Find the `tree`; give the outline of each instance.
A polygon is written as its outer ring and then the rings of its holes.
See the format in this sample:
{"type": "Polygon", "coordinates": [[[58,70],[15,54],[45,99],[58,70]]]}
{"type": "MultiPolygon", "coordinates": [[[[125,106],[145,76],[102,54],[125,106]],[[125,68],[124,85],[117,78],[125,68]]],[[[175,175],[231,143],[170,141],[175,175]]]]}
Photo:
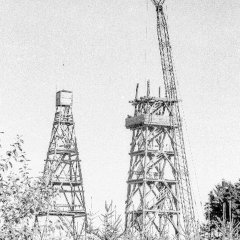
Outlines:
{"type": "Polygon", "coordinates": [[[30,175],[29,162],[23,149],[23,140],[18,136],[14,144],[12,144],[10,150],[0,156],[0,233],[0,240],[20,240],[33,239],[33,228],[34,216],[44,209],[49,198],[54,196],[55,192],[51,187],[46,184],[42,178],[31,178],[30,175]]]}
{"type": "Polygon", "coordinates": [[[90,223],[88,227],[89,237],[89,239],[111,240],[115,240],[120,239],[122,235],[121,222],[121,216],[116,214],[116,209],[113,209],[113,203],[112,201],[109,205],[106,201],[105,204],[105,213],[101,215],[100,219],[102,223],[102,227],[94,228],[91,216],[90,217],[90,223]]]}
{"type": "Polygon", "coordinates": [[[240,224],[240,181],[233,184],[224,180],[223,180],[221,184],[217,184],[213,190],[209,194],[209,201],[205,205],[205,217],[208,223],[202,226],[202,232],[204,235],[207,231],[209,235],[211,235],[215,239],[222,239],[228,235],[231,235],[234,239],[234,236],[238,236],[240,233],[239,222],[240,224]]]}

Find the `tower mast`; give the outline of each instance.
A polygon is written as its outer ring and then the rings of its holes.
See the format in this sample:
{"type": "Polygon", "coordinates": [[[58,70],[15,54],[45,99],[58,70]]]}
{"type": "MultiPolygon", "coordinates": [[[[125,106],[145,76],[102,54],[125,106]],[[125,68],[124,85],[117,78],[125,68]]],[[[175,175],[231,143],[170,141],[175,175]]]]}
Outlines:
{"type": "Polygon", "coordinates": [[[197,229],[190,183],[188,167],[186,156],[177,92],[167,24],[163,9],[164,0],[151,0],[156,8],[157,18],[157,31],[165,91],[165,97],[154,97],[150,96],[150,88],[148,83],[146,96],[138,98],[137,92],[135,99],[131,102],[134,107],[134,116],[126,118],[126,128],[133,131],[130,153],[130,167],[128,177],[128,186],[126,206],[126,216],[125,227],[127,232],[137,236],[141,239],[159,238],[162,239],[184,239],[193,240],[197,229]]]}

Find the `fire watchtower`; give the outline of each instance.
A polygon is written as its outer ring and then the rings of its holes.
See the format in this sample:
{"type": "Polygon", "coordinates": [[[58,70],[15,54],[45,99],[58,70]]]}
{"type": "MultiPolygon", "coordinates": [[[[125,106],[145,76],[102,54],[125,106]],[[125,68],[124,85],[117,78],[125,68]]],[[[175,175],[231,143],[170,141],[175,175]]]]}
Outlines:
{"type": "Polygon", "coordinates": [[[72,113],[73,95],[71,91],[62,90],[56,93],[56,110],[51,137],[44,168],[44,178],[49,184],[58,189],[59,194],[55,200],[51,203],[49,202],[48,210],[39,214],[36,219],[38,227],[38,234],[41,239],[48,239],[53,236],[60,237],[66,236],[69,239],[74,240],[85,239],[86,221],[86,212],[82,176],[80,162],[75,133],[75,126],[72,113]],[[50,228],[52,224],[59,227],[50,228]]]}
{"type": "Polygon", "coordinates": [[[134,116],[127,118],[125,124],[128,129],[132,130],[132,139],[130,153],[130,167],[127,180],[128,186],[126,206],[126,230],[135,236],[139,234],[139,238],[144,239],[149,239],[149,237],[160,237],[172,235],[179,236],[180,229],[179,222],[180,222],[179,215],[179,187],[176,162],[174,158],[174,154],[172,138],[174,129],[177,125],[169,111],[171,107],[177,101],[164,98],[151,97],[148,93],[146,97],[136,98],[131,102],[135,109],[134,116]]]}
{"type": "Polygon", "coordinates": [[[150,89],[148,83],[147,93],[145,97],[138,98],[136,93],[135,99],[132,103],[135,109],[134,116],[126,118],[126,127],[132,130],[132,139],[130,153],[130,167],[128,177],[128,188],[125,214],[126,218],[125,228],[127,232],[142,240],[149,239],[194,240],[198,235],[198,226],[196,220],[187,160],[183,135],[182,122],[177,90],[177,83],[175,78],[172,54],[166,18],[164,13],[163,6],[165,0],[151,0],[156,11],[156,18],[157,22],[156,26],[159,48],[164,86],[165,98],[160,98],[150,97],[150,89]]]}

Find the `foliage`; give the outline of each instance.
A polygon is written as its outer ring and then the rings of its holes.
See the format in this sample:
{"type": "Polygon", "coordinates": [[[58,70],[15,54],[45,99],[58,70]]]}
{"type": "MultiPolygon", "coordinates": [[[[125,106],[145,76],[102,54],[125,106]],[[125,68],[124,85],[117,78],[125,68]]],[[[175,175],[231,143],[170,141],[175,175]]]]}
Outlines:
{"type": "MultiPolygon", "coordinates": [[[[94,228],[94,221],[93,221],[96,217],[93,213],[89,212],[91,213],[88,216],[88,231],[87,240],[137,240],[141,239],[141,237],[139,233],[135,232],[135,233],[124,231],[121,224],[122,223],[121,216],[117,214],[112,202],[109,205],[106,201],[105,204],[105,213],[100,215],[102,216],[100,218],[101,222],[101,226],[96,228],[94,228]]],[[[155,240],[159,239],[159,236],[148,233],[144,238],[144,239],[149,240],[155,240]]],[[[175,240],[175,238],[166,236],[161,238],[163,240],[175,240]]],[[[199,240],[199,238],[195,236],[194,240],[199,240]]]]}
{"type": "Polygon", "coordinates": [[[34,216],[41,211],[43,211],[49,196],[53,195],[54,191],[49,187],[45,183],[41,178],[34,179],[30,177],[29,161],[26,157],[26,155],[22,147],[23,145],[23,141],[18,135],[16,142],[12,144],[10,150],[0,157],[0,206],[1,210],[0,215],[0,239],[11,240],[33,239],[33,233],[32,224],[34,221],[34,216]]]}
{"type": "Polygon", "coordinates": [[[121,228],[120,224],[121,224],[121,216],[116,214],[116,209],[113,209],[113,203],[112,201],[109,205],[106,201],[105,203],[105,213],[101,215],[100,219],[102,223],[102,227],[96,228],[94,228],[92,222],[91,217],[90,219],[89,232],[90,234],[89,239],[93,239],[110,240],[120,239],[121,235],[121,228]]]}
{"type": "Polygon", "coordinates": [[[206,233],[210,234],[215,239],[221,239],[226,236],[230,234],[235,235],[240,235],[240,229],[238,225],[240,221],[240,181],[235,183],[227,182],[223,180],[221,184],[216,185],[214,189],[209,193],[209,201],[205,205],[205,217],[208,223],[202,226],[202,235],[206,235],[206,233]]]}

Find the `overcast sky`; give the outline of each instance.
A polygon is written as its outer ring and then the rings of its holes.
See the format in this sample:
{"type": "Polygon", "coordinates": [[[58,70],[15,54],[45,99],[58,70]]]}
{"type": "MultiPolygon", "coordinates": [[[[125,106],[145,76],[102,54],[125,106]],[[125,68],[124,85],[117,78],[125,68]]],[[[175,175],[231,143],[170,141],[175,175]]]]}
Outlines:
{"type": "MultiPolygon", "coordinates": [[[[92,195],[93,210],[103,210],[105,200],[113,200],[121,214],[123,213],[127,187],[126,182],[130,159],[128,153],[130,148],[131,132],[124,127],[125,116],[133,114],[133,109],[128,101],[133,99],[136,83],[140,82],[140,93],[145,95],[146,79],[150,79],[152,87],[151,94],[157,94],[158,86],[162,84],[162,78],[156,31],[156,20],[155,11],[150,0],[123,0],[119,1],[107,0],[0,0],[0,92],[1,108],[0,130],[6,132],[1,138],[4,143],[12,142],[16,134],[23,135],[28,156],[32,161],[31,166],[35,175],[42,171],[50,137],[55,108],[55,91],[61,89],[72,90],[74,95],[74,103],[73,107],[79,151],[82,165],[87,208],[90,208],[90,200],[92,195]]],[[[170,39],[173,51],[176,74],[180,90],[179,94],[184,112],[185,139],[192,182],[195,193],[195,200],[198,205],[207,200],[207,193],[222,179],[236,181],[240,176],[240,106],[240,0],[167,0],[165,7],[169,27],[170,39]]],[[[202,213],[199,209],[200,219],[202,213]]]]}

